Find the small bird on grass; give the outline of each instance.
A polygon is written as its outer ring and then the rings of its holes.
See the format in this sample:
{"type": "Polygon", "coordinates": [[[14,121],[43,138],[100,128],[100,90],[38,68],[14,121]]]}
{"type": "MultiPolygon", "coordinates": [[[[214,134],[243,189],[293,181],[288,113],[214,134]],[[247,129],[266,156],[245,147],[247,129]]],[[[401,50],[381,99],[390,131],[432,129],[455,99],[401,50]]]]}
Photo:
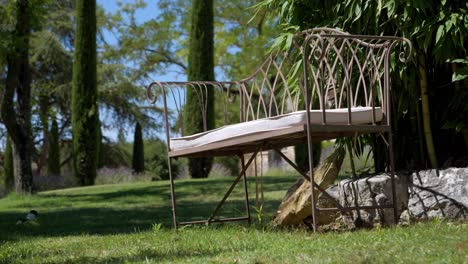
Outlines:
{"type": "Polygon", "coordinates": [[[16,223],[16,225],[20,225],[23,224],[28,221],[33,221],[37,220],[38,216],[38,212],[35,210],[31,210],[26,216],[25,218],[20,218],[16,223]]]}

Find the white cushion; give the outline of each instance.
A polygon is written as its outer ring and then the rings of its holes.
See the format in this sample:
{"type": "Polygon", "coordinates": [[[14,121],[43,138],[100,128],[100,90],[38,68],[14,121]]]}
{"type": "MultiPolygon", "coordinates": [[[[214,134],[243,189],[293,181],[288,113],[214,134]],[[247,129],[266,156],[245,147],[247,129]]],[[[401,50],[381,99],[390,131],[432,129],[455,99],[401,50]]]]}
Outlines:
{"type": "MultiPolygon", "coordinates": [[[[170,139],[170,146],[171,150],[177,150],[194,147],[242,136],[292,127],[306,123],[306,111],[302,110],[278,116],[229,125],[204,132],[188,136],[170,139]]],[[[348,124],[348,108],[340,109],[326,109],[326,125],[339,125],[348,124]]],[[[372,123],[372,107],[357,107],[351,109],[351,120],[353,125],[372,123]]],[[[322,124],[322,110],[311,110],[311,124],[322,124]]],[[[375,107],[375,122],[381,121],[383,115],[380,107],[375,107]]]]}

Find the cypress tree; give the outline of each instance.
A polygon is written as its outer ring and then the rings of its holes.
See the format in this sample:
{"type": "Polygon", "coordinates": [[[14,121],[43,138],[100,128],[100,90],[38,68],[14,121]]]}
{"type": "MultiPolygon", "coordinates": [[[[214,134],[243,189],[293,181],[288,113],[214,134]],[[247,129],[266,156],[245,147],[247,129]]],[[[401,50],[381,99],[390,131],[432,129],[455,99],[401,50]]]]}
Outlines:
{"type": "Polygon", "coordinates": [[[93,185],[96,177],[96,172],[98,156],[99,117],[97,100],[96,61],[96,0],[76,0],[76,22],[75,45],[72,85],[72,124],[75,174],[81,185],[93,185]]]}
{"type": "Polygon", "coordinates": [[[52,124],[49,136],[48,158],[48,173],[50,174],[59,175],[60,173],[60,156],[59,137],[57,121],[56,122],[55,117],[52,122],[52,124]]]}
{"type": "Polygon", "coordinates": [[[140,173],[144,171],[144,148],[142,136],[142,132],[140,124],[137,121],[134,134],[133,155],[132,160],[132,168],[135,174],[136,173],[140,173]]]}
{"type": "Polygon", "coordinates": [[[9,136],[7,136],[5,153],[4,154],[4,181],[5,187],[8,192],[13,190],[14,188],[14,170],[13,155],[12,148],[9,136]]]}
{"type": "MultiPolygon", "coordinates": [[[[214,80],[214,47],[213,4],[213,0],[192,0],[190,43],[188,63],[188,81],[210,81],[214,80]]],[[[196,92],[193,88],[188,88],[187,92],[184,121],[186,134],[193,134],[203,131],[203,126],[202,113],[200,112],[199,101],[196,92]]],[[[192,178],[206,178],[211,170],[212,158],[189,158],[189,171],[192,178]]],[[[212,87],[208,87],[208,93],[205,97],[207,98],[207,128],[210,129],[214,128],[214,92],[212,87]]]]}

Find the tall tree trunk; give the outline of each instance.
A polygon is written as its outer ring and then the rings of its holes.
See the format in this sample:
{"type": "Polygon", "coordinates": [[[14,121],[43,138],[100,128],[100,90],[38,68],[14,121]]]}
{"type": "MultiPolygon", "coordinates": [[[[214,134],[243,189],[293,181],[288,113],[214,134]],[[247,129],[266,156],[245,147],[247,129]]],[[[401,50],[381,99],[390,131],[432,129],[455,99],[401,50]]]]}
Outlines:
{"type": "MultiPolygon", "coordinates": [[[[214,80],[214,49],[213,0],[193,0],[192,5],[190,43],[189,57],[188,62],[188,81],[210,81],[214,80]]],[[[200,103],[196,91],[188,87],[187,92],[187,99],[185,111],[184,122],[187,134],[193,134],[203,131],[203,124],[202,113],[199,106],[200,103]]],[[[212,158],[189,158],[189,171],[192,178],[206,178],[211,170],[212,162],[212,158]]],[[[205,97],[207,101],[206,118],[208,130],[214,128],[214,94],[213,87],[208,87],[205,97]]],[[[204,93],[206,91],[197,91],[204,93]]]]}
{"type": "Polygon", "coordinates": [[[4,185],[7,192],[11,192],[14,188],[15,184],[14,172],[13,155],[10,137],[7,134],[6,139],[6,147],[4,155],[4,185]]]}
{"type": "Polygon", "coordinates": [[[76,0],[76,23],[75,46],[72,86],[72,124],[75,174],[79,180],[81,185],[93,185],[96,177],[97,159],[98,152],[99,120],[99,114],[97,101],[96,56],[96,0],[76,0]]]}
{"type": "Polygon", "coordinates": [[[49,141],[49,125],[48,116],[49,106],[48,97],[45,95],[40,95],[39,98],[39,114],[40,118],[43,128],[43,139],[41,148],[39,156],[37,161],[36,162],[37,166],[35,174],[36,176],[40,176],[42,171],[42,170],[46,164],[48,155],[49,141]]]}
{"type": "Polygon", "coordinates": [[[58,129],[58,125],[56,120],[54,116],[52,123],[52,124],[50,132],[50,137],[48,143],[48,149],[47,161],[48,165],[47,170],[48,174],[56,175],[60,175],[60,142],[58,129]]]}
{"type": "Polygon", "coordinates": [[[33,178],[31,164],[31,159],[33,148],[31,125],[31,81],[28,56],[30,31],[29,16],[29,8],[27,0],[18,0],[16,3],[16,19],[17,19],[12,48],[8,53],[7,58],[7,63],[8,69],[5,88],[3,91],[3,98],[1,106],[1,112],[2,118],[12,142],[13,156],[15,167],[15,191],[21,193],[31,193],[33,189],[33,178]],[[16,92],[16,101],[14,98],[16,92]]]}
{"type": "Polygon", "coordinates": [[[423,126],[426,144],[428,156],[431,163],[432,168],[437,168],[438,164],[432,135],[431,120],[429,103],[428,92],[428,83],[426,67],[427,67],[425,58],[421,54],[419,57],[419,63],[420,85],[421,94],[422,110],[423,126]]]}

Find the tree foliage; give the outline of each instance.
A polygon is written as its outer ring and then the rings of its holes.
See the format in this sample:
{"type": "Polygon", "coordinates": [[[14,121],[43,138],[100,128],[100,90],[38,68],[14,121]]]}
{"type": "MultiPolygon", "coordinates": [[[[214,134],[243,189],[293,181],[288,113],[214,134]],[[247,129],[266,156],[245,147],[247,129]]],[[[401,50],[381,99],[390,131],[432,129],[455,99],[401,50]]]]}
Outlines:
{"type": "MultiPolygon", "coordinates": [[[[351,0],[342,1],[264,0],[256,5],[257,12],[269,11],[280,19],[284,29],[303,29],[311,27],[337,27],[354,34],[385,35],[395,35],[409,38],[414,45],[415,55],[414,62],[403,66],[395,63],[397,58],[392,58],[392,70],[393,126],[395,137],[394,147],[397,167],[424,167],[429,163],[436,167],[439,160],[443,161],[452,155],[466,154],[468,141],[462,139],[468,132],[466,123],[463,119],[467,112],[468,90],[463,88],[467,86],[465,77],[467,52],[466,46],[468,35],[468,4],[463,1],[435,1],[416,0],[410,1],[383,0],[375,1],[351,0]],[[433,141],[433,137],[439,140],[433,141]]],[[[287,39],[288,32],[277,42],[280,47],[287,39]]]]}
{"type": "MultiPolygon", "coordinates": [[[[167,159],[167,146],[162,140],[155,138],[157,139],[149,139],[144,141],[145,149],[144,148],[145,156],[144,154],[146,169],[152,174],[154,179],[169,180],[169,169],[167,159]]],[[[171,169],[174,177],[177,175],[181,164],[181,160],[173,160],[171,169]]]]}
{"type": "MultiPolygon", "coordinates": [[[[148,107],[144,97],[144,85],[157,74],[164,74],[166,79],[175,74],[180,78],[185,78],[188,62],[191,1],[158,0],[147,4],[159,10],[153,19],[142,22],[138,12],[147,5],[144,1],[138,1],[128,4],[120,4],[118,12],[108,13],[99,5],[96,10],[97,36],[97,72],[98,106],[103,129],[118,129],[128,132],[130,124],[138,122],[145,127],[145,136],[152,135],[161,127],[160,117],[161,109],[157,107],[148,107]],[[112,41],[113,35],[116,41],[112,41]]],[[[75,12],[76,4],[74,0],[29,0],[29,14],[31,30],[29,56],[29,63],[31,82],[31,116],[33,143],[31,158],[34,163],[35,174],[42,175],[46,171],[49,142],[49,120],[53,117],[57,118],[59,137],[66,143],[72,136],[71,124],[72,84],[72,71],[76,23],[75,12]]],[[[214,26],[216,46],[214,62],[219,79],[239,79],[249,74],[261,63],[272,36],[276,34],[276,27],[272,20],[262,16],[249,22],[252,12],[249,8],[257,0],[239,1],[223,1],[214,2],[214,26]]],[[[0,15],[2,22],[0,29],[0,92],[3,94],[7,70],[7,53],[13,47],[16,22],[16,1],[6,1],[0,5],[0,15]]],[[[63,151],[63,161],[71,160],[70,152],[63,151]]],[[[1,136],[6,133],[1,127],[1,136]]],[[[112,144],[104,139],[107,145],[112,144]]],[[[62,170],[67,167],[62,164],[62,170]]]]}
{"type": "MultiPolygon", "coordinates": [[[[109,19],[106,28],[118,36],[118,45],[112,47],[104,52],[110,57],[121,58],[140,66],[132,70],[131,76],[142,81],[155,76],[168,80],[170,74],[183,79],[187,73],[189,48],[190,16],[192,5],[191,1],[179,0],[159,0],[154,2],[137,1],[132,4],[122,4],[118,12],[106,15],[109,19]],[[147,21],[141,22],[138,18],[138,12],[144,8],[158,8],[159,15],[147,21]]],[[[278,33],[277,27],[272,19],[261,16],[250,21],[253,13],[251,6],[258,1],[254,0],[241,1],[223,0],[214,2],[214,37],[216,45],[214,59],[214,64],[217,69],[218,79],[239,79],[251,74],[260,64],[265,57],[267,49],[271,43],[272,37],[278,33]]]]}

